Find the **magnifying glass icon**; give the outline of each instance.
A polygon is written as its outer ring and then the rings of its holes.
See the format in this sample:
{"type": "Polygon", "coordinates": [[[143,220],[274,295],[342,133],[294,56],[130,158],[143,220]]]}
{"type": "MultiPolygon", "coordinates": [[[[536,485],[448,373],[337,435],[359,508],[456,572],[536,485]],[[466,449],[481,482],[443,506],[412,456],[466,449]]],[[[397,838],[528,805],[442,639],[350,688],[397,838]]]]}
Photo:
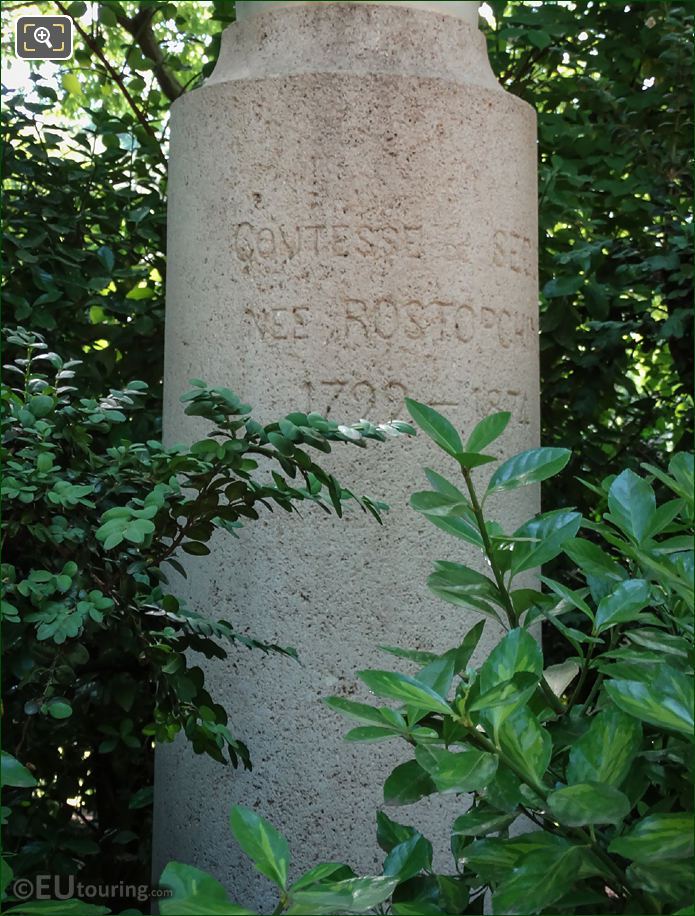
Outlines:
{"type": "Polygon", "coordinates": [[[50,41],[50,30],[44,26],[40,26],[35,29],[33,34],[34,40],[38,43],[42,43],[52,50],[52,45],[50,41]]]}

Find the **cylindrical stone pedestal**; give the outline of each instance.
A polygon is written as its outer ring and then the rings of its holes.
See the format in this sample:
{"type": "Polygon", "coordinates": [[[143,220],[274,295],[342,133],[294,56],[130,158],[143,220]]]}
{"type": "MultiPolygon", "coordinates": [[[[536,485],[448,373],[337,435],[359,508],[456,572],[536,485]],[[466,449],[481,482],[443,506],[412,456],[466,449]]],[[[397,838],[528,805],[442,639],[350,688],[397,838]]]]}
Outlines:
{"type": "MultiPolygon", "coordinates": [[[[164,424],[167,442],[190,440],[202,430],[178,402],[192,376],[235,389],[265,423],[294,410],[315,410],[340,421],[403,419],[406,394],[442,410],[464,433],[492,410],[511,409],[514,418],[500,445],[505,454],[537,445],[539,432],[537,329],[535,116],[528,105],[501,90],[489,68],[483,36],[462,18],[388,4],[319,4],[260,12],[225,31],[220,62],[205,86],[175,102],[172,119],[164,424]]],[[[383,528],[354,507],[342,522],[310,507],[297,516],[270,514],[241,531],[240,540],[218,537],[209,558],[189,560],[189,580],[178,584],[195,607],[269,641],[296,647],[302,663],[239,648],[226,662],[202,660],[213,696],[229,710],[234,732],[251,747],[253,772],[236,771],[193,754],[183,740],[157,751],[155,840],[157,868],[173,858],[211,870],[238,900],[268,913],[273,892],[235,847],[227,828],[230,805],[241,801],[272,821],[291,841],[294,875],[320,861],[343,860],[364,874],[380,868],[374,820],[383,781],[393,767],[411,755],[399,743],[350,745],[341,740],[350,726],[321,702],[329,694],[367,698],[354,673],[365,667],[411,667],[379,652],[379,644],[443,650],[457,644],[476,617],[431,597],[424,583],[435,559],[481,564],[473,548],[440,533],[407,506],[410,493],[424,487],[423,465],[455,477],[456,469],[423,434],[415,440],[335,448],[324,462],[349,488],[390,502],[383,528]]],[[[389,813],[415,825],[445,848],[451,822],[464,806],[450,795],[389,813]]],[[[537,492],[520,491],[499,504],[498,519],[512,529],[537,509],[537,492]]],[[[480,653],[499,635],[489,631],[480,653]]]]}

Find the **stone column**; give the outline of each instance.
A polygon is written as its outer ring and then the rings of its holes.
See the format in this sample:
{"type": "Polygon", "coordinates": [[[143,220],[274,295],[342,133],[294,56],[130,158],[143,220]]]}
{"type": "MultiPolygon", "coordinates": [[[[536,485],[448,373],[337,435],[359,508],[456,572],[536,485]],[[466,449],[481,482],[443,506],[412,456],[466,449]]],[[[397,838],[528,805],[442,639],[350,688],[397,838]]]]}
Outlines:
{"type": "MultiPolygon", "coordinates": [[[[484,37],[470,20],[469,4],[282,3],[243,18],[225,32],[218,66],[206,85],[175,102],[172,119],[164,425],[168,442],[192,439],[197,423],[184,415],[178,399],[192,376],[235,389],[267,422],[292,410],[313,410],[345,420],[403,418],[406,393],[441,409],[463,432],[492,410],[510,408],[514,418],[500,446],[508,453],[538,445],[536,145],[534,111],[498,86],[488,63],[484,37]],[[432,7],[462,8],[459,17],[432,7]]],[[[386,499],[393,506],[382,527],[353,509],[342,522],[308,508],[301,517],[269,515],[232,538],[218,539],[210,557],[192,562],[189,580],[181,584],[194,606],[269,641],[295,646],[303,663],[239,649],[225,662],[204,662],[212,694],[229,709],[235,733],[250,745],[254,771],[235,771],[192,754],[183,741],[157,750],[156,859],[160,866],[172,857],[211,870],[242,903],[266,909],[272,896],[230,839],[227,824],[230,804],[242,801],[267,817],[291,839],[296,873],[322,860],[344,860],[364,874],[379,869],[374,820],[383,781],[393,767],[408,757],[407,749],[395,744],[345,745],[342,738],[349,726],[320,702],[327,694],[367,697],[354,678],[358,668],[399,665],[376,648],[385,644],[443,651],[456,644],[475,618],[430,596],[424,582],[436,558],[479,563],[472,549],[441,534],[407,506],[410,493],[423,487],[423,465],[455,474],[423,435],[414,440],[335,450],[325,461],[350,488],[386,499]]],[[[417,825],[445,850],[450,822],[463,806],[450,796],[394,812],[397,819],[417,825]]],[[[505,501],[500,520],[513,527],[537,510],[537,493],[525,491],[505,501]]]]}

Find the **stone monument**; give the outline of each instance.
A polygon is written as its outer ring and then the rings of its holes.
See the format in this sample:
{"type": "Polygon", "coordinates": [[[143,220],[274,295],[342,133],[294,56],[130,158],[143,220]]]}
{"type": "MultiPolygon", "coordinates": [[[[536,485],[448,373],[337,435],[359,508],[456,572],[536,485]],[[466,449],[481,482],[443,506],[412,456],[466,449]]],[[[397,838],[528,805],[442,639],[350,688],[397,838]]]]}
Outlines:
{"type": "MultiPolygon", "coordinates": [[[[500,444],[506,454],[538,444],[536,140],[534,114],[527,104],[502,90],[491,71],[474,3],[239,3],[239,21],[225,31],[218,65],[206,84],[173,104],[171,144],[164,428],[167,442],[190,440],[199,429],[178,403],[192,376],[233,388],[267,422],[293,410],[314,410],[344,422],[406,418],[402,398],[408,394],[441,410],[464,432],[493,409],[510,409],[514,418],[500,444]]],[[[217,539],[210,557],[193,561],[188,581],[177,585],[200,611],[232,620],[239,629],[297,649],[302,663],[240,649],[206,666],[212,695],[229,710],[234,733],[250,745],[254,771],[235,771],[194,755],[183,741],[157,751],[155,819],[155,869],[174,858],[214,872],[238,901],[266,910],[273,893],[236,848],[227,828],[230,805],[241,801],[272,821],[292,842],[294,875],[320,861],[343,860],[365,875],[380,870],[374,820],[385,776],[409,755],[405,747],[394,744],[349,745],[341,739],[350,726],[321,702],[329,694],[367,698],[354,675],[359,668],[399,666],[377,648],[385,644],[443,651],[456,644],[476,619],[428,595],[426,577],[437,558],[479,563],[473,549],[440,533],[407,506],[410,493],[423,487],[423,465],[453,476],[456,472],[423,434],[414,440],[370,445],[367,451],[336,447],[325,462],[347,486],[391,503],[383,528],[354,507],[341,522],[309,507],[297,518],[272,514],[232,538],[217,539]]],[[[417,825],[444,850],[451,820],[463,807],[450,796],[395,811],[396,819],[417,825]]],[[[537,510],[537,492],[524,491],[500,508],[501,521],[513,527],[537,510]]]]}

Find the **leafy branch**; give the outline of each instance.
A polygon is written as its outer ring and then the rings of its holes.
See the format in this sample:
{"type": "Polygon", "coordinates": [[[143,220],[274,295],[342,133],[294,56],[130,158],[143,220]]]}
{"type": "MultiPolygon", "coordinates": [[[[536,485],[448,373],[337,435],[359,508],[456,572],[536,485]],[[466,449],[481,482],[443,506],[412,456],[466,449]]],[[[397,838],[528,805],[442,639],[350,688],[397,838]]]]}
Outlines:
{"type": "Polygon", "coordinates": [[[135,15],[128,17],[121,6],[115,8],[116,20],[132,37],[143,53],[154,64],[153,73],[162,91],[168,100],[172,102],[184,93],[185,88],[166,65],[163,53],[159,44],[156,39],[152,25],[153,20],[157,12],[157,6],[141,6],[135,15]]]}
{"type": "Polygon", "coordinates": [[[116,70],[108,60],[97,40],[90,35],[83,27],[78,18],[71,14],[68,7],[60,0],[55,0],[56,5],[63,15],[70,17],[76,29],[93,55],[97,57],[110,77],[118,88],[140,124],[155,146],[156,152],[162,163],[166,163],[166,158],[163,153],[156,134],[144,113],[133,98],[127,87],[123,78],[116,70]]]}

